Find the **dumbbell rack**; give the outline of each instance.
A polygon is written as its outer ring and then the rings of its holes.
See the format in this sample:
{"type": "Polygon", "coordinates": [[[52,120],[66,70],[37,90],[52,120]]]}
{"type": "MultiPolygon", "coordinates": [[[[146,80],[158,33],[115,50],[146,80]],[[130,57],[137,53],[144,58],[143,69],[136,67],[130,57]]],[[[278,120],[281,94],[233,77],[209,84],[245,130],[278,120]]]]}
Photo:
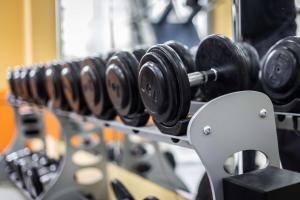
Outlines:
{"type": "MultiPolygon", "coordinates": [[[[26,131],[22,125],[22,117],[20,114],[16,114],[15,117],[16,126],[16,130],[15,137],[9,147],[8,146],[4,152],[5,155],[15,152],[23,148],[24,148],[26,140],[26,139],[29,139],[30,137],[28,138],[28,134],[26,137],[24,134],[21,134],[26,131]]],[[[1,170],[0,175],[0,180],[1,182],[6,181],[8,181],[7,176],[5,170],[1,170]]],[[[4,155],[1,155],[0,158],[0,167],[1,169],[5,169],[5,160],[4,155]]],[[[43,134],[42,136],[41,133],[36,134],[38,135],[35,134],[34,138],[39,138],[42,140],[44,140],[43,134]]],[[[40,121],[38,127],[34,127],[40,130],[44,129],[43,128],[43,123],[44,122],[40,121]]],[[[19,113],[18,108],[19,107],[13,106],[14,113],[19,113]]],[[[41,116],[37,116],[39,121],[40,119],[41,121],[41,116]]]]}
{"type": "Polygon", "coordinates": [[[94,128],[86,129],[80,126],[78,122],[78,118],[74,118],[70,119],[67,115],[56,115],[60,123],[62,130],[61,134],[62,134],[65,145],[66,150],[61,168],[59,171],[58,177],[40,199],[54,200],[57,199],[76,199],[80,200],[85,199],[83,195],[90,195],[95,199],[107,199],[106,170],[106,152],[105,148],[103,135],[101,129],[94,128]],[[87,185],[81,185],[77,184],[73,177],[78,170],[86,168],[84,167],[94,167],[100,170],[103,176],[101,180],[95,184],[87,185]],[[95,150],[101,152],[101,158],[98,162],[88,166],[80,166],[76,165],[72,159],[72,158],[77,150],[82,149],[89,151],[95,150]],[[74,147],[71,143],[72,137],[78,135],[85,135],[88,133],[95,133],[98,135],[99,139],[98,143],[86,148],[83,145],[82,148],[74,147]]]}
{"type": "Polygon", "coordinates": [[[244,150],[257,150],[263,152],[269,160],[269,164],[276,167],[280,167],[280,162],[277,139],[275,120],[275,115],[271,101],[267,96],[261,93],[253,91],[243,91],[225,95],[215,99],[207,103],[200,103],[192,102],[191,111],[193,115],[189,123],[186,135],[182,136],[175,136],[163,134],[153,125],[148,125],[144,127],[133,127],[124,125],[122,122],[115,120],[111,121],[101,120],[94,117],[87,116],[83,117],[76,114],[57,110],[51,110],[58,116],[63,116],[72,119],[87,121],[93,123],[96,127],[105,128],[109,128],[129,134],[137,135],[145,137],[151,140],[169,143],[175,145],[192,149],[196,151],[208,173],[209,178],[214,200],[224,200],[223,191],[222,180],[230,175],[225,172],[224,167],[225,160],[234,153],[244,150]]]}
{"type": "MultiPolygon", "coordinates": [[[[59,167],[57,177],[52,180],[47,186],[42,194],[36,199],[45,199],[49,200],[60,199],[76,199],[80,200],[87,199],[82,195],[90,195],[100,200],[103,199],[107,199],[106,168],[106,153],[102,131],[98,128],[94,128],[86,129],[82,127],[82,121],[77,120],[81,118],[71,118],[67,115],[56,115],[60,124],[61,134],[61,138],[65,145],[65,153],[59,167]],[[94,167],[101,170],[103,176],[101,181],[94,184],[84,185],[80,185],[75,181],[74,176],[77,171],[86,167],[94,167]],[[86,166],[79,166],[75,164],[72,158],[75,152],[80,149],[83,149],[89,151],[94,151],[101,152],[101,159],[99,162],[86,166]],[[76,135],[86,136],[88,133],[96,133],[99,138],[99,142],[89,147],[81,145],[82,146],[76,148],[71,142],[72,137],[76,135]]],[[[24,148],[24,143],[25,139],[22,133],[22,124],[20,119],[18,110],[23,104],[27,105],[27,103],[15,99],[11,96],[9,96],[8,100],[14,108],[18,133],[13,145],[16,148],[14,148],[8,152],[13,152],[24,148]]],[[[23,189],[20,184],[15,184],[21,191],[25,198],[32,199],[27,191],[23,189]]],[[[34,106],[34,111],[42,116],[43,114],[43,109],[34,106]]],[[[1,162],[5,168],[4,158],[1,162]]],[[[9,181],[8,177],[4,175],[5,179],[9,181]]],[[[43,140],[45,144],[45,139],[43,135],[43,140]]],[[[10,181],[14,184],[13,180],[10,181]]]]}

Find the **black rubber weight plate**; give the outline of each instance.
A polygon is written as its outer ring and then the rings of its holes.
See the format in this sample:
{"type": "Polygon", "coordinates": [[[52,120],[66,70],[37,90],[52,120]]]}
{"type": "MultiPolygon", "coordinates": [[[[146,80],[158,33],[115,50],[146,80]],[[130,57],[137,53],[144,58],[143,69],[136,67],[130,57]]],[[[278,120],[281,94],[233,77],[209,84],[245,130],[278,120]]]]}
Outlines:
{"type": "Polygon", "coordinates": [[[238,43],[238,45],[245,54],[246,57],[248,70],[250,78],[250,85],[252,89],[256,84],[258,80],[258,76],[260,68],[259,60],[259,56],[255,48],[249,44],[247,43],[238,43]]]}
{"type": "Polygon", "coordinates": [[[300,79],[298,78],[300,75],[299,63],[300,57],[300,45],[289,37],[282,40],[278,42],[269,50],[264,58],[263,62],[262,71],[262,83],[264,90],[270,97],[273,101],[279,104],[285,104],[289,102],[295,98],[299,94],[300,79]]]}
{"type": "Polygon", "coordinates": [[[167,45],[156,45],[151,47],[147,53],[143,58],[140,64],[141,67],[139,79],[140,92],[143,98],[146,108],[156,121],[164,123],[168,126],[174,125],[178,120],[186,116],[189,110],[190,100],[190,89],[186,71],[183,63],[177,53],[172,48],[167,45]]]}
{"type": "Polygon", "coordinates": [[[178,42],[173,41],[169,41],[165,43],[165,44],[171,47],[178,55],[181,59],[184,65],[187,72],[188,73],[194,72],[196,67],[195,68],[195,63],[191,53],[189,51],[187,47],[182,44],[178,42]]]}
{"type": "Polygon", "coordinates": [[[204,96],[204,100],[207,101],[216,97],[229,93],[241,90],[246,90],[249,86],[249,80],[247,70],[247,66],[246,59],[244,54],[229,38],[219,35],[212,35],[205,38],[200,44],[196,56],[196,64],[197,70],[202,71],[208,70],[213,68],[219,71],[218,81],[208,83],[202,86],[202,91],[204,96]]]}

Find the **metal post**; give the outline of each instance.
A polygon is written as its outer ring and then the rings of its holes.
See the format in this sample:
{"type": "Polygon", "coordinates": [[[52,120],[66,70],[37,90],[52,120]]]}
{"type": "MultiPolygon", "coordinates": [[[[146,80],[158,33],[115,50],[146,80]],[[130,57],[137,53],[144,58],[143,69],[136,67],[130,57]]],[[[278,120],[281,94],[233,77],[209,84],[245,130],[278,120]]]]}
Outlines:
{"type": "Polygon", "coordinates": [[[232,0],[232,11],[233,29],[233,39],[235,42],[239,42],[243,41],[242,33],[241,22],[241,0],[232,0]]]}

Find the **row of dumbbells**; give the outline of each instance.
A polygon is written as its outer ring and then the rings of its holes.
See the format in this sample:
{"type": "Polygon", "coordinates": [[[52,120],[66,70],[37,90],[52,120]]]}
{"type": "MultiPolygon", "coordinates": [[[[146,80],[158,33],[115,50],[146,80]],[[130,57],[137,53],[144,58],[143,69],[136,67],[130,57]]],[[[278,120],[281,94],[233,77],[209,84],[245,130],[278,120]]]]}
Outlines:
{"type": "Polygon", "coordinates": [[[44,192],[47,186],[57,175],[59,161],[49,158],[46,154],[39,152],[33,152],[29,149],[25,148],[9,154],[5,156],[6,165],[6,169],[8,173],[10,178],[16,185],[25,190],[30,197],[34,199],[44,192]]]}
{"type": "Polygon", "coordinates": [[[148,121],[150,114],[154,122],[162,132],[174,135],[180,135],[185,133],[188,122],[190,118],[189,113],[191,100],[208,101],[221,95],[237,91],[256,89],[257,85],[261,85],[264,91],[270,96],[274,103],[279,105],[289,103],[297,97],[300,83],[298,61],[300,57],[300,39],[296,37],[288,37],[275,44],[261,61],[255,49],[247,43],[235,43],[228,38],[220,35],[210,35],[201,41],[194,57],[185,46],[177,42],[172,41],[161,44],[155,45],[147,49],[140,48],[132,51],[116,51],[106,56],[92,57],[77,61],[67,62],[59,62],[27,68],[19,68],[9,72],[8,78],[12,93],[17,97],[29,102],[44,105],[50,101],[53,107],[69,111],[73,111],[83,115],[93,115],[101,119],[109,120],[113,119],[118,115],[125,124],[132,126],[144,126],[148,121]]]}

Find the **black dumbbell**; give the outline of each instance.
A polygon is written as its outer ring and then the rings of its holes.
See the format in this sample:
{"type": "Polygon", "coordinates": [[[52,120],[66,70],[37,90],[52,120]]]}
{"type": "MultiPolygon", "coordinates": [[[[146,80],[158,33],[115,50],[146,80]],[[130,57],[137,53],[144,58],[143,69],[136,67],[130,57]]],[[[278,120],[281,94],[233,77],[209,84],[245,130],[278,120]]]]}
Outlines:
{"type": "Polygon", "coordinates": [[[147,122],[150,116],[145,112],[145,108],[140,97],[138,90],[137,80],[138,76],[138,71],[139,59],[147,52],[143,49],[135,49],[132,53],[125,51],[121,51],[114,54],[109,60],[107,64],[106,77],[106,85],[109,97],[114,107],[120,116],[121,120],[126,124],[132,126],[144,126],[147,122]]]}
{"type": "Polygon", "coordinates": [[[52,180],[56,175],[58,167],[59,162],[55,160],[51,159],[46,155],[43,153],[33,153],[31,157],[31,161],[27,163],[23,166],[22,171],[26,188],[26,189],[30,194],[31,196],[35,198],[39,196],[44,190],[44,186],[52,180]]]}
{"type": "Polygon", "coordinates": [[[290,104],[286,109],[292,109],[299,113],[299,106],[293,106],[293,101],[298,98],[299,98],[300,86],[300,37],[294,36],[290,36],[279,41],[269,49],[263,59],[261,73],[261,81],[263,88],[264,92],[270,97],[275,105],[282,106],[290,104]]]}
{"type": "Polygon", "coordinates": [[[48,99],[49,99],[46,90],[45,71],[45,67],[43,66],[35,66],[30,70],[29,77],[30,91],[31,89],[32,97],[37,104],[40,105],[47,105],[48,99]]]}
{"type": "Polygon", "coordinates": [[[101,119],[109,120],[115,118],[116,112],[108,96],[106,88],[105,81],[106,61],[100,57],[94,57],[92,58],[88,58],[84,59],[81,63],[82,67],[80,78],[81,86],[85,100],[87,104],[93,115],[101,119]]]}
{"type": "Polygon", "coordinates": [[[31,156],[32,158],[32,162],[28,164],[27,168],[23,171],[25,179],[26,187],[29,192],[31,196],[35,198],[39,196],[44,190],[45,185],[51,181],[56,175],[58,167],[59,162],[55,160],[48,157],[47,155],[39,153],[35,153],[31,156]]]}
{"type": "Polygon", "coordinates": [[[19,66],[17,66],[14,71],[13,74],[14,81],[15,85],[15,89],[17,96],[18,99],[21,99],[23,95],[23,87],[20,85],[22,84],[21,81],[21,74],[22,68],[19,66]]]}
{"type": "Polygon", "coordinates": [[[24,149],[19,150],[15,152],[11,153],[7,155],[5,155],[5,161],[7,170],[9,174],[10,174],[16,171],[17,170],[14,161],[21,158],[27,157],[32,155],[32,153],[28,148],[24,148],[24,149]]]}
{"type": "Polygon", "coordinates": [[[60,63],[56,62],[57,63],[48,64],[45,69],[45,73],[46,89],[47,95],[49,98],[49,100],[54,108],[59,108],[66,111],[70,111],[70,107],[63,92],[63,87],[61,78],[61,74],[62,66],[60,63]]]}
{"type": "Polygon", "coordinates": [[[16,90],[16,86],[14,78],[14,71],[13,69],[9,69],[7,72],[7,80],[9,85],[10,93],[15,97],[19,96],[18,95],[16,90]]]}
{"type": "Polygon", "coordinates": [[[209,100],[221,95],[233,92],[252,88],[256,83],[252,80],[257,80],[259,68],[258,63],[258,58],[254,48],[249,48],[249,45],[239,45],[235,44],[229,39],[223,36],[217,35],[211,35],[204,39],[199,46],[196,55],[196,71],[192,73],[188,73],[186,64],[182,61],[182,55],[171,47],[165,44],[152,46],[140,62],[139,83],[139,90],[143,101],[147,110],[160,130],[165,133],[175,135],[180,135],[185,133],[188,124],[190,104],[192,96],[191,92],[191,88],[196,87],[200,87],[205,101],[209,100]]]}
{"type": "Polygon", "coordinates": [[[68,62],[63,64],[63,68],[61,72],[61,76],[63,87],[63,91],[66,98],[70,106],[72,111],[82,115],[87,115],[91,113],[86,103],[84,98],[83,91],[80,84],[80,71],[81,66],[79,60],[78,62],[72,61],[74,62],[68,62]]]}
{"type": "Polygon", "coordinates": [[[23,100],[28,102],[30,103],[34,103],[34,98],[33,100],[32,92],[30,86],[29,79],[30,79],[29,75],[31,70],[32,69],[28,67],[24,67],[21,72],[20,79],[21,77],[21,85],[23,93],[23,100]]]}
{"type": "Polygon", "coordinates": [[[44,193],[44,184],[41,182],[40,177],[39,171],[37,167],[34,167],[32,166],[27,169],[26,168],[25,174],[26,172],[26,177],[25,182],[27,191],[28,191],[32,198],[37,198],[43,191],[44,193]]]}

